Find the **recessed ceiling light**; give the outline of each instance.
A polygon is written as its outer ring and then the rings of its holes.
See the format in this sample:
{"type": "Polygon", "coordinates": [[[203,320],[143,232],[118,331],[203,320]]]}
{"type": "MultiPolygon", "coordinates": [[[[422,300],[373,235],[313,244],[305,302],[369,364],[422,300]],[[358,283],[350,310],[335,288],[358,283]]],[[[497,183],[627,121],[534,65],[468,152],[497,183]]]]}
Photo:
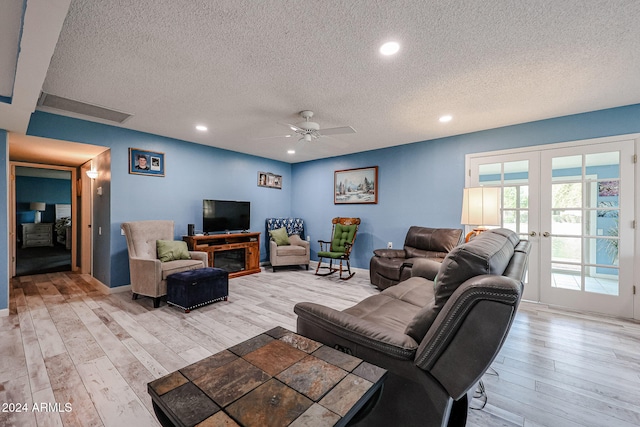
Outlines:
{"type": "Polygon", "coordinates": [[[203,131],[203,132],[208,130],[207,126],[201,125],[197,125],[196,128],[199,131],[203,131]]]}
{"type": "Polygon", "coordinates": [[[287,153],[290,154],[295,154],[295,150],[288,150],[287,153]]]}
{"type": "Polygon", "coordinates": [[[444,115],[439,118],[439,121],[442,123],[446,123],[451,121],[452,120],[452,116],[450,115],[444,115]]]}
{"type": "Polygon", "coordinates": [[[398,52],[400,47],[398,43],[396,42],[387,42],[382,45],[379,50],[381,54],[386,55],[392,55],[398,52]]]}

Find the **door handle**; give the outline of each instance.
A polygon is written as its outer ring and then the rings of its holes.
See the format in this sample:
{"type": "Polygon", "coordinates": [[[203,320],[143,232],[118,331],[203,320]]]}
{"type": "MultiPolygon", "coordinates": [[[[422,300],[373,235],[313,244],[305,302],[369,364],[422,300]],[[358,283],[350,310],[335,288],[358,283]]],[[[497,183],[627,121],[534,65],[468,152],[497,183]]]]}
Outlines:
{"type": "Polygon", "coordinates": [[[531,231],[529,234],[529,236],[534,237],[538,234],[534,231],[531,231]]]}
{"type": "Polygon", "coordinates": [[[549,232],[545,232],[541,234],[545,237],[549,237],[550,235],[550,233],[549,232]]]}

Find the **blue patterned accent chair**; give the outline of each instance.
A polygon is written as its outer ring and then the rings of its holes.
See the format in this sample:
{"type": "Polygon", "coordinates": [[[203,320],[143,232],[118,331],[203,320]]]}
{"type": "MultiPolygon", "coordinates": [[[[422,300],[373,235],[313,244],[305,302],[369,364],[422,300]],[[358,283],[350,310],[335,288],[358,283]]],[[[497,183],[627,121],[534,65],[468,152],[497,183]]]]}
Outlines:
{"type": "Polygon", "coordinates": [[[269,240],[266,246],[272,268],[275,273],[277,267],[299,265],[304,265],[308,271],[309,267],[310,257],[310,245],[305,239],[304,219],[299,218],[267,218],[265,222],[267,234],[269,240]],[[286,239],[277,239],[273,238],[274,230],[286,229],[286,239]]]}

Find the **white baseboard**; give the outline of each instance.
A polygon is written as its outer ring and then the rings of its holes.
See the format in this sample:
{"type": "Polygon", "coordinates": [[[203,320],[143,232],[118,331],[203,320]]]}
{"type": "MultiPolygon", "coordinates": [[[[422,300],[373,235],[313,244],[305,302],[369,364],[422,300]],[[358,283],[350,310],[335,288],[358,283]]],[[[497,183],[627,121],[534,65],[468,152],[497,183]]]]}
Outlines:
{"type": "Polygon", "coordinates": [[[6,309],[1,309],[0,312],[0,317],[7,317],[9,314],[9,310],[8,308],[6,309]]]}
{"type": "Polygon", "coordinates": [[[113,288],[106,285],[97,279],[88,275],[85,275],[86,277],[91,278],[91,283],[96,286],[98,290],[102,293],[106,295],[118,293],[131,291],[131,285],[126,285],[113,288]]]}

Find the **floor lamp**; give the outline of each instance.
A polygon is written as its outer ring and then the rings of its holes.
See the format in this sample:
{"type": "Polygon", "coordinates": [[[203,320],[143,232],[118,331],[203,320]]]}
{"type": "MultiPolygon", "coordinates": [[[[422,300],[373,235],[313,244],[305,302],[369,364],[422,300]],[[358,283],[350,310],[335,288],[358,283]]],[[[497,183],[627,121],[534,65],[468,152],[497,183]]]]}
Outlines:
{"type": "Polygon", "coordinates": [[[467,242],[473,237],[488,229],[487,226],[497,226],[501,225],[501,220],[500,216],[501,206],[500,187],[472,187],[463,189],[463,204],[461,220],[462,225],[476,226],[471,232],[466,235],[465,241],[467,242]]]}

